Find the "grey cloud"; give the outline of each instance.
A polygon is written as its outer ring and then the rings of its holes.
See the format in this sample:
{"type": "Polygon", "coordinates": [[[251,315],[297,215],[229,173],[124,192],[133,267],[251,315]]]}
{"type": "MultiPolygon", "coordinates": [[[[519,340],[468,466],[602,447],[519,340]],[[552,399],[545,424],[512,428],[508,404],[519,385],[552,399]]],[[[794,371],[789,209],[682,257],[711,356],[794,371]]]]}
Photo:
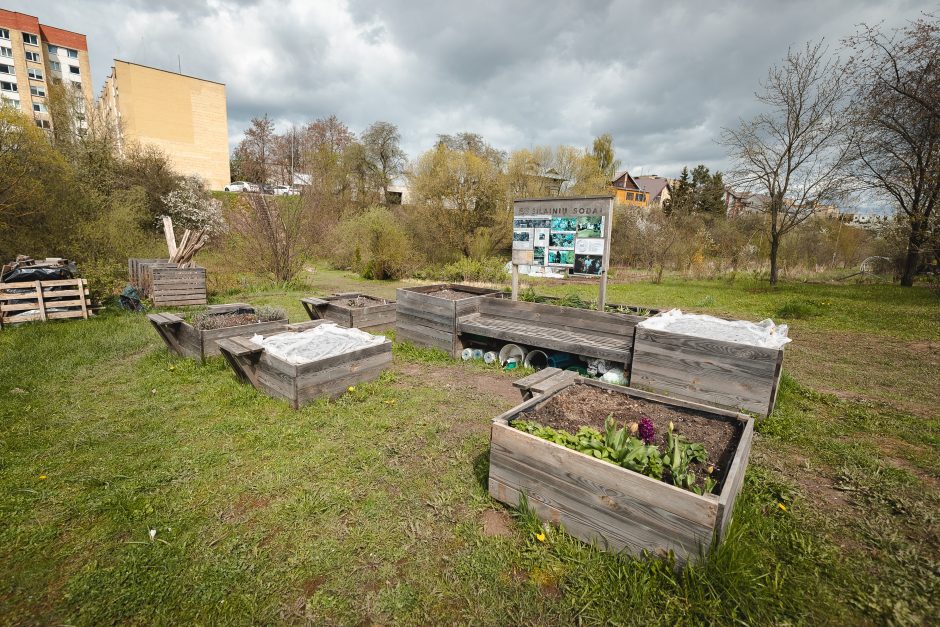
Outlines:
{"type": "Polygon", "coordinates": [[[714,168],[727,167],[722,148],[715,143],[721,129],[758,111],[753,95],[769,65],[783,57],[788,46],[825,36],[834,47],[862,21],[898,23],[930,7],[912,0],[807,2],[735,1],[656,3],[620,1],[582,2],[410,2],[406,0],[352,0],[347,4],[234,0],[200,3],[183,0],[89,0],[64,3],[58,0],[13,0],[8,8],[38,15],[42,22],[88,34],[95,84],[100,87],[114,57],[175,71],[180,54],[184,73],[224,82],[228,90],[230,136],[236,141],[252,116],[268,113],[283,127],[334,113],[357,131],[379,118],[399,125],[405,148],[413,159],[432,145],[436,133],[479,132],[501,149],[560,143],[587,146],[595,135],[609,131],[625,167],[675,176],[682,165],[703,162],[714,168]]]}

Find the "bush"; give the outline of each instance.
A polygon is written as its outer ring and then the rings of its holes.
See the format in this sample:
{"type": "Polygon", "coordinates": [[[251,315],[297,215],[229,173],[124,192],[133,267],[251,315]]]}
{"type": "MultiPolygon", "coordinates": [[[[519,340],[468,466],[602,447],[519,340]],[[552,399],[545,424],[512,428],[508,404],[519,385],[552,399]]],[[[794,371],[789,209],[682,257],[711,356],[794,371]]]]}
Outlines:
{"type": "Polygon", "coordinates": [[[334,266],[355,271],[364,278],[380,280],[398,279],[407,276],[419,266],[420,261],[411,244],[410,238],[393,213],[385,207],[373,207],[360,214],[343,220],[336,230],[336,241],[330,258],[334,266]]]}
{"type": "Polygon", "coordinates": [[[466,282],[503,283],[509,280],[510,276],[505,269],[505,261],[499,258],[492,257],[479,260],[463,257],[457,261],[443,266],[428,266],[414,273],[414,277],[419,279],[445,281],[455,283],[466,282]]]}

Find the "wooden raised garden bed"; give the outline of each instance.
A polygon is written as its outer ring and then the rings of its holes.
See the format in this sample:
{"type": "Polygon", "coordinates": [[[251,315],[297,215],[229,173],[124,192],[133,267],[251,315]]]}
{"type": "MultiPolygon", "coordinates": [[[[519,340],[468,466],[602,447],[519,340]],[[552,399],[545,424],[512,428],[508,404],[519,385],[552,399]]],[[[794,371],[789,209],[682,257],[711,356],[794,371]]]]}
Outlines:
{"type": "Polygon", "coordinates": [[[661,557],[672,551],[680,563],[694,560],[725,535],[732,516],[734,503],[741,490],[753,436],[753,419],[742,414],[580,378],[565,381],[500,416],[492,423],[489,480],[489,492],[495,499],[516,506],[523,494],[542,520],[563,524],[566,532],[586,542],[597,542],[603,549],[641,554],[644,550],[661,557]],[[661,420],[675,420],[682,435],[685,423],[711,436],[723,432],[720,450],[709,451],[709,460],[717,456],[713,477],[718,481],[712,492],[701,495],[558,444],[510,426],[516,420],[540,421],[540,416],[566,416],[564,403],[579,402],[588,413],[594,411],[601,422],[611,413],[615,419],[644,412],[661,420]]]}
{"type": "Polygon", "coordinates": [[[632,387],[708,405],[753,412],[766,417],[773,411],[781,377],[785,348],[768,348],[637,327],[630,383],[632,387]]]}
{"type": "Polygon", "coordinates": [[[479,310],[480,302],[501,294],[498,290],[451,284],[440,284],[436,285],[397,289],[396,318],[396,340],[406,341],[420,346],[440,349],[457,358],[464,347],[458,335],[457,324],[458,317],[473,313],[479,310]]]}
{"type": "MultiPolygon", "coordinates": [[[[293,364],[270,353],[245,337],[231,337],[219,341],[220,350],[240,380],[273,397],[287,400],[295,410],[322,397],[334,397],[343,393],[351,386],[378,378],[392,362],[392,343],[386,339],[381,344],[302,364],[293,364]]],[[[288,326],[288,333],[305,330],[327,322],[323,319],[288,326]]]]}
{"type": "MultiPolygon", "coordinates": [[[[208,357],[221,354],[217,342],[225,338],[237,336],[251,336],[257,333],[262,334],[285,330],[288,325],[288,318],[262,322],[255,322],[211,329],[198,329],[179,316],[168,313],[148,314],[148,319],[172,353],[185,357],[194,358],[203,361],[208,357]]],[[[250,305],[236,303],[225,305],[217,305],[209,308],[209,312],[221,315],[235,311],[255,311],[250,305]]]]}
{"type": "Polygon", "coordinates": [[[394,327],[396,319],[396,302],[360,293],[354,292],[337,294],[320,298],[311,297],[300,299],[311,320],[323,319],[335,322],[340,326],[365,330],[389,328],[394,327]]]}

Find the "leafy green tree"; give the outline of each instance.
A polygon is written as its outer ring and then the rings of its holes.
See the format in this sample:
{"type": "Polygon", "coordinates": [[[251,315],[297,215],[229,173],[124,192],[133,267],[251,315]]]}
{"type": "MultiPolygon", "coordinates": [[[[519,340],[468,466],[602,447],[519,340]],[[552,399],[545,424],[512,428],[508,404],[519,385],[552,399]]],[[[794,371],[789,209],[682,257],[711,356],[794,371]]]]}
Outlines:
{"type": "Polygon", "coordinates": [[[393,123],[378,121],[371,125],[362,133],[361,140],[367,161],[371,166],[377,185],[382,191],[382,203],[387,204],[388,188],[398,176],[403,174],[406,161],[406,156],[400,145],[401,137],[397,127],[393,123]]]}
{"type": "Polygon", "coordinates": [[[591,153],[598,165],[601,171],[605,174],[608,182],[612,181],[617,170],[620,168],[621,162],[615,158],[612,135],[605,133],[594,139],[591,153]]]}

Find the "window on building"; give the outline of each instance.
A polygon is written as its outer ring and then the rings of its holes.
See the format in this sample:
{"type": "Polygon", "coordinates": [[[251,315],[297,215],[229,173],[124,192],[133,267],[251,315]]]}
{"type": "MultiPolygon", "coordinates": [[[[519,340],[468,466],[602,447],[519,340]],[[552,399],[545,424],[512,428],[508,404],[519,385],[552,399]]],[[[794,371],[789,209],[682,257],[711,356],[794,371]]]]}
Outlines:
{"type": "Polygon", "coordinates": [[[23,40],[25,44],[35,45],[38,46],[38,39],[37,35],[30,34],[26,33],[23,33],[23,40]]]}
{"type": "Polygon", "coordinates": [[[61,72],[61,66],[60,62],[56,61],[50,61],[50,68],[54,71],[61,72]]]}
{"type": "Polygon", "coordinates": [[[12,75],[15,75],[15,71],[13,66],[8,64],[0,64],[0,73],[12,75]]]}
{"type": "Polygon", "coordinates": [[[9,30],[4,28],[0,28],[0,39],[10,40],[10,35],[9,30]]]}
{"type": "Polygon", "coordinates": [[[10,58],[13,56],[11,48],[5,47],[0,46],[0,56],[10,58]]]}
{"type": "Polygon", "coordinates": [[[70,73],[74,75],[78,75],[80,74],[80,70],[78,66],[77,66],[69,65],[70,73]]]}
{"type": "Polygon", "coordinates": [[[41,97],[45,97],[46,93],[43,87],[31,86],[30,91],[31,95],[41,97]]]}
{"type": "Polygon", "coordinates": [[[77,50],[71,49],[67,49],[67,57],[76,59],[78,58],[78,54],[77,50]]]}
{"type": "Polygon", "coordinates": [[[41,57],[39,52],[34,52],[28,51],[24,54],[26,54],[26,60],[32,62],[41,63],[41,57]]]}
{"type": "Polygon", "coordinates": [[[46,113],[49,111],[48,110],[45,104],[41,103],[37,103],[33,102],[33,108],[34,112],[41,113],[46,113]]]}
{"type": "Polygon", "coordinates": [[[51,125],[49,120],[37,119],[35,121],[36,125],[40,128],[46,129],[50,129],[51,125]]]}
{"type": "Polygon", "coordinates": [[[0,90],[8,92],[17,92],[17,87],[16,83],[9,82],[5,81],[0,81],[0,90]]]}
{"type": "Polygon", "coordinates": [[[42,70],[35,68],[29,68],[27,72],[30,79],[37,80],[42,80],[44,79],[42,70]]]}
{"type": "Polygon", "coordinates": [[[58,52],[58,47],[51,44],[47,46],[48,53],[51,54],[57,54],[58,52]]]}

